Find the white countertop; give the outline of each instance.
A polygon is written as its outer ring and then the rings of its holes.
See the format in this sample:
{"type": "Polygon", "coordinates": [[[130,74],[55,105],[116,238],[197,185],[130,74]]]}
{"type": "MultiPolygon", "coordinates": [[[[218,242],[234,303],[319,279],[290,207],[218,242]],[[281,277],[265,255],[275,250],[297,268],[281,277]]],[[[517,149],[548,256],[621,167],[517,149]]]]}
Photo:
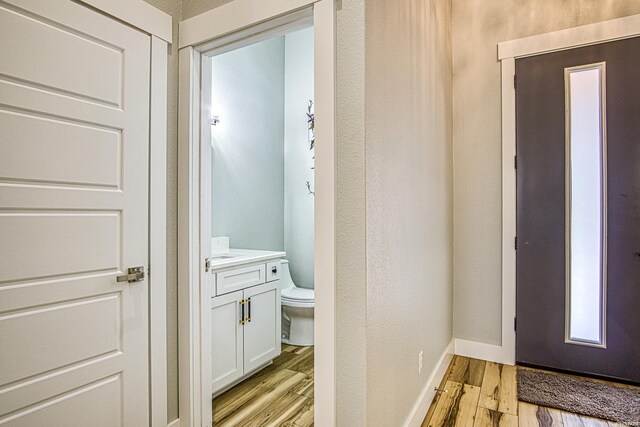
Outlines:
{"type": "Polygon", "coordinates": [[[230,249],[228,254],[220,255],[215,255],[210,258],[211,262],[211,270],[215,271],[225,268],[232,267],[263,261],[285,257],[286,253],[282,251],[249,250],[247,249],[230,249]]]}

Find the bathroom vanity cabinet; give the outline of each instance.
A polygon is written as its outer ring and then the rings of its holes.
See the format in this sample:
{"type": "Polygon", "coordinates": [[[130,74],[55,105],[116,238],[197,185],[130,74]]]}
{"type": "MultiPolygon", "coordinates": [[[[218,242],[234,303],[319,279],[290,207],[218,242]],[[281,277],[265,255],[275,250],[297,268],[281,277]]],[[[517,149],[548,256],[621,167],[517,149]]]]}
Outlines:
{"type": "Polygon", "coordinates": [[[280,252],[252,251],[236,251],[230,254],[244,254],[222,258],[221,262],[212,261],[213,284],[210,315],[211,335],[211,388],[213,396],[218,394],[263,367],[267,366],[281,351],[280,259],[285,254],[280,252]]]}

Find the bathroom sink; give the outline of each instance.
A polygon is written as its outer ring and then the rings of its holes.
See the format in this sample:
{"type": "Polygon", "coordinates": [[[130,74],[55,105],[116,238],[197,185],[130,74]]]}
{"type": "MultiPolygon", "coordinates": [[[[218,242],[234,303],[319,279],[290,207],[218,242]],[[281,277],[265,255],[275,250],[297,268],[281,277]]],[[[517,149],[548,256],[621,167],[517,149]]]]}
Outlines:
{"type": "Polygon", "coordinates": [[[220,255],[216,255],[211,257],[212,260],[217,260],[233,258],[239,255],[229,254],[222,254],[220,255]]]}
{"type": "Polygon", "coordinates": [[[226,253],[219,250],[216,254],[212,254],[208,259],[210,263],[210,268],[214,271],[219,269],[239,266],[244,264],[262,262],[260,261],[271,260],[277,258],[284,258],[287,253],[281,252],[260,250],[232,249],[226,253]]]}

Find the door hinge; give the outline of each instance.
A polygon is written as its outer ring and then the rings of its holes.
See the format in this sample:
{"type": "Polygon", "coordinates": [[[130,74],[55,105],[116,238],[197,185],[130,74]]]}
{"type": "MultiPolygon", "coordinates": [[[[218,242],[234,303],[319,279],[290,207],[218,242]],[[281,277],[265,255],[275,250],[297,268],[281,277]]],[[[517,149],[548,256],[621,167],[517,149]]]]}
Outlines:
{"type": "Polygon", "coordinates": [[[513,77],[514,89],[518,88],[517,87],[517,75],[514,75],[513,77]]]}
{"type": "Polygon", "coordinates": [[[518,238],[519,237],[515,236],[514,241],[514,249],[517,250],[518,250],[518,238]]]}
{"type": "Polygon", "coordinates": [[[211,269],[211,260],[210,258],[206,258],[205,261],[205,272],[209,272],[211,269]]]}
{"type": "Polygon", "coordinates": [[[517,156],[518,155],[514,156],[514,169],[517,170],[518,164],[517,160],[517,156]]]}
{"type": "Polygon", "coordinates": [[[514,331],[517,331],[517,319],[518,318],[514,317],[514,331]]]}

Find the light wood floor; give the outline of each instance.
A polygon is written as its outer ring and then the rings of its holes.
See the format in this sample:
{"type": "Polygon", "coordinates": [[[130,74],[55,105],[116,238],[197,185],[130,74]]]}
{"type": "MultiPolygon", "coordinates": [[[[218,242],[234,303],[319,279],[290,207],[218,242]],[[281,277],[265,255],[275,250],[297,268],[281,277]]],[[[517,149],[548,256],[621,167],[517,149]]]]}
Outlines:
{"type": "Polygon", "coordinates": [[[421,427],[459,426],[464,427],[552,427],[604,427],[621,426],[619,424],[562,411],[517,401],[516,367],[504,365],[459,356],[455,355],[439,388],[448,390],[449,392],[437,394],[421,427]]]}
{"type": "Polygon", "coordinates": [[[255,427],[260,426],[303,427],[313,426],[314,406],[313,392],[314,388],[314,347],[296,347],[283,344],[281,355],[274,359],[273,364],[265,368],[246,380],[217,397],[213,401],[213,426],[231,426],[255,427]]]}

